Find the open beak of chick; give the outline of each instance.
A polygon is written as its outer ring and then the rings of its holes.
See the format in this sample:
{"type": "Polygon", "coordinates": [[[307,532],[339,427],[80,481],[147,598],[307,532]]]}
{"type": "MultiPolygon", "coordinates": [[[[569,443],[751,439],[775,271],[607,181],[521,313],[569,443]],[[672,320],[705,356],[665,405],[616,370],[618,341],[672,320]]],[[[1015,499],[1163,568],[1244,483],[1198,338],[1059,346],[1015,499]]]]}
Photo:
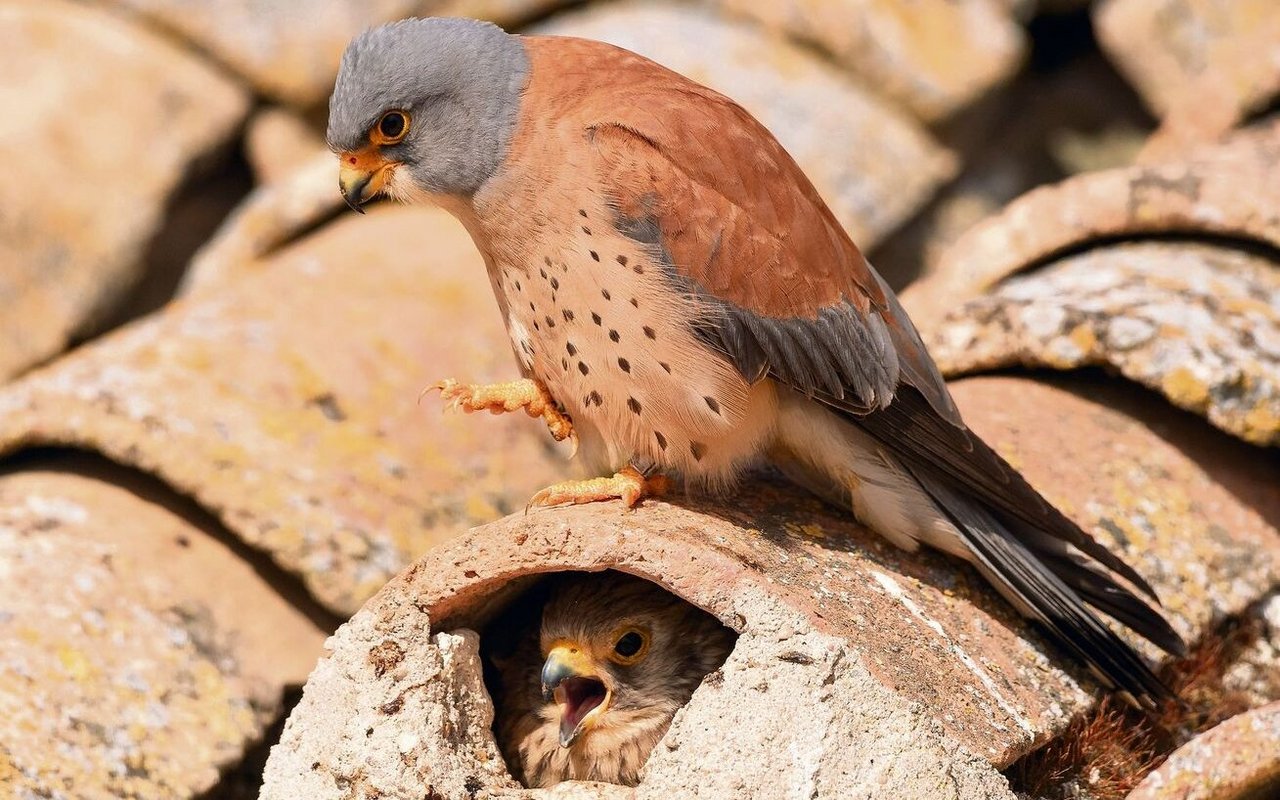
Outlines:
{"type": "Polygon", "coordinates": [[[360,213],[364,213],[362,206],[384,189],[397,163],[384,158],[376,145],[371,145],[357,151],[348,151],[339,153],[340,166],[339,179],[340,190],[344,199],[350,208],[360,213]]]}
{"type": "Polygon", "coordinates": [[[585,649],[572,642],[561,642],[552,647],[544,663],[541,674],[542,689],[544,702],[555,702],[561,713],[559,742],[561,747],[568,748],[606,712],[612,695],[600,671],[585,649]]]}

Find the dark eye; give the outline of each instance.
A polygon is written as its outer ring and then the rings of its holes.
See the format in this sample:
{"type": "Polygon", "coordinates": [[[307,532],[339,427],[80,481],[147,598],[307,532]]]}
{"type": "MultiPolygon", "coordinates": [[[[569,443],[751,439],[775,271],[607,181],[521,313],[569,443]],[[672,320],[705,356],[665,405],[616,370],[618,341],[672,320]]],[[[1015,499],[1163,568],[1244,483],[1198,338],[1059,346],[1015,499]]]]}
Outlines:
{"type": "Polygon", "coordinates": [[[379,120],[376,126],[373,138],[375,144],[394,144],[403,139],[409,129],[409,119],[406,113],[399,111],[387,111],[379,120]]]}
{"type": "Polygon", "coordinates": [[[644,639],[640,633],[633,631],[625,634],[619,638],[615,644],[614,650],[616,654],[624,658],[629,658],[636,655],[640,651],[644,644],[644,639]]]}

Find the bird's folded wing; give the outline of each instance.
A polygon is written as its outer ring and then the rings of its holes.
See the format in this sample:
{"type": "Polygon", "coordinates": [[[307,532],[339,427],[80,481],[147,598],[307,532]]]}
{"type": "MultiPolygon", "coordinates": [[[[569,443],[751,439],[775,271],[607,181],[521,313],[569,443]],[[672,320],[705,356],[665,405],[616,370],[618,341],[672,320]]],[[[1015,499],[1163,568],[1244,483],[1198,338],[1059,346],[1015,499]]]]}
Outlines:
{"type": "Polygon", "coordinates": [[[943,381],[909,319],[893,295],[837,223],[801,170],[760,124],[734,103],[708,90],[648,88],[638,89],[633,103],[587,128],[594,168],[623,233],[651,248],[675,285],[701,301],[705,314],[694,323],[705,341],[732,361],[749,381],[769,377],[817,399],[864,428],[913,470],[924,470],[952,484],[996,512],[1023,523],[1026,547],[1049,556],[1061,555],[1068,542],[1155,597],[1151,587],[1136,572],[1048,503],[1012,468],[964,425],[943,381]]]}

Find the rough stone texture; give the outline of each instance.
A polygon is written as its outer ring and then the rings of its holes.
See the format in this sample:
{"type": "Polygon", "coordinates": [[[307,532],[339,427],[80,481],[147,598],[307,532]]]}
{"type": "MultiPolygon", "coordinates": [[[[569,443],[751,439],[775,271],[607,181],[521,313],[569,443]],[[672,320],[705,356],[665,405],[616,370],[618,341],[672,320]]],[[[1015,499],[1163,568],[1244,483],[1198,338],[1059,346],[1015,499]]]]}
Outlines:
{"type": "Polygon", "coordinates": [[[0,796],[24,798],[189,798],[212,787],[220,769],[235,763],[279,709],[282,686],[303,681],[325,635],[278,594],[265,577],[197,523],[156,499],[105,481],[121,478],[117,473],[94,477],[65,458],[0,477],[0,642],[0,796]]]}
{"type": "Polygon", "coordinates": [[[73,336],[92,324],[122,298],[139,276],[149,240],[159,228],[167,200],[194,162],[228,140],[248,109],[245,93],[213,68],[152,33],[77,3],[8,0],[0,4],[0,97],[0,153],[4,153],[5,177],[0,187],[0,381],[59,353],[73,336]]]}
{"type": "Polygon", "coordinates": [[[1280,795],[1280,702],[1241,714],[1200,735],[1173,753],[1165,763],[1148,775],[1129,796],[1127,800],[1262,800],[1280,795]]]}
{"type": "Polygon", "coordinates": [[[45,443],[85,447],[156,475],[212,512],[233,532],[300,577],[322,603],[346,615],[413,558],[458,530],[519,508],[535,490],[563,475],[565,452],[554,448],[540,423],[521,414],[494,420],[442,414],[437,400],[414,403],[421,388],[446,375],[481,381],[513,378],[515,370],[481,261],[461,227],[440,212],[383,207],[364,217],[351,215],[267,261],[259,272],[104,338],[0,392],[0,452],[45,443]]]}
{"type": "MultiPolygon", "coordinates": [[[[1092,702],[1076,669],[1038,639],[972,572],[934,554],[906,555],[861,529],[842,513],[770,483],[752,482],[728,501],[648,502],[631,513],[607,503],[518,515],[478,529],[430,553],[377,594],[352,623],[366,630],[371,621],[411,613],[425,630],[427,612],[436,631],[483,626],[539,572],[615,568],[657,581],[742,633],[724,668],[701,687],[657,749],[634,796],[865,797],[893,791],[895,797],[1002,797],[1009,791],[987,764],[1005,765],[1053,733],[1092,702]]],[[[1120,381],[1059,380],[1051,384],[1008,378],[978,378],[953,386],[969,422],[1057,503],[1154,583],[1176,628],[1193,641],[1214,622],[1259,600],[1280,578],[1280,499],[1274,489],[1279,467],[1249,448],[1120,381]]],[[[301,708],[268,766],[270,798],[295,796],[295,787],[315,787],[298,767],[308,760],[350,768],[378,755],[349,747],[353,726],[333,727],[301,708]]],[[[360,647],[344,652],[316,697],[374,691],[354,665],[371,655],[375,638],[364,636],[360,647]],[[337,688],[330,680],[360,680],[366,688],[337,688]]],[[[378,787],[404,797],[478,772],[474,763],[463,771],[378,771],[378,787]]],[[[486,708],[471,724],[473,746],[489,747],[486,708]]],[[[436,762],[416,756],[439,746],[421,737],[410,754],[418,770],[436,762]]],[[[411,732],[415,721],[389,717],[383,724],[411,732]]],[[[478,795],[507,786],[505,778],[480,785],[478,795]]],[[[422,681],[411,673],[399,681],[405,687],[422,681]]],[[[317,798],[345,796],[330,786],[317,798]]]]}
{"type": "Polygon", "coordinates": [[[1150,108],[1165,121],[1149,153],[1167,155],[1190,143],[1212,141],[1280,94],[1280,15],[1273,0],[1108,0],[1095,6],[1095,25],[1100,42],[1120,70],[1132,81],[1150,108]]]}
{"type": "Polygon", "coordinates": [[[603,40],[637,52],[737,100],[771,130],[802,166],[852,237],[864,248],[872,246],[924,204],[939,186],[954,175],[958,164],[916,122],[854,83],[836,67],[796,44],[765,33],[756,26],[701,7],[669,2],[629,2],[591,6],[581,11],[558,15],[533,31],[603,40]]]}
{"type": "Polygon", "coordinates": [[[946,253],[940,268],[903,295],[944,371],[954,373],[1018,363],[1061,368],[1103,363],[1163,393],[1175,404],[1207,415],[1216,425],[1251,442],[1270,445],[1280,440],[1280,372],[1278,368],[1280,290],[1270,249],[1280,244],[1280,124],[1273,123],[1238,133],[1221,146],[1197,148],[1183,162],[1089,173],[1027,194],[968,232],[946,253]],[[1176,241],[1117,246],[1116,239],[1140,239],[1176,234],[1176,241]]]}
{"type": "Polygon", "coordinates": [[[1196,148],[1183,161],[1088,173],[1029,192],[968,231],[946,252],[937,269],[902,297],[916,322],[926,324],[966,301],[984,293],[1009,276],[1042,263],[1066,251],[1082,249],[1099,241],[1170,234],[1224,237],[1280,248],[1280,120],[1238,132],[1220,146],[1196,148]]]}
{"type": "Polygon", "coordinates": [[[929,345],[934,358],[950,374],[992,370],[1015,365],[1061,369],[1104,364],[1163,394],[1180,407],[1205,415],[1214,425],[1261,446],[1280,444],[1280,263],[1265,256],[1231,248],[1191,242],[1141,242],[1102,248],[1063,258],[1028,274],[1012,276],[986,295],[960,307],[937,325],[929,345]]]}
{"type": "Polygon", "coordinates": [[[992,0],[969,0],[960,4],[949,0],[921,0],[907,4],[896,0],[781,0],[765,3],[748,0],[709,0],[714,5],[754,18],[764,25],[814,43],[833,54],[838,61],[856,73],[867,84],[909,108],[925,121],[937,121],[962,107],[1011,75],[1020,63],[1025,48],[1024,35],[1007,4],[992,0]]]}

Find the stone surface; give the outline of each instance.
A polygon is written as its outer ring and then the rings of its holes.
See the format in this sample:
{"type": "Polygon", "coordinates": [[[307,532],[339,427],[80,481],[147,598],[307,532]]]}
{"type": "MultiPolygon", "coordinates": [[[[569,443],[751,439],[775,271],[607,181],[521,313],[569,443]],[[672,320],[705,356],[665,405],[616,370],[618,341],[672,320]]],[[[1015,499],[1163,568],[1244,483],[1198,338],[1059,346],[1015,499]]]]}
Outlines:
{"type": "Polygon", "coordinates": [[[122,797],[145,798],[192,797],[210,789],[221,770],[235,763],[279,710],[282,687],[304,681],[325,635],[229,546],[146,484],[119,470],[65,457],[25,464],[22,472],[0,476],[0,642],[0,795],[65,799],[122,797]]]}
{"type": "Polygon", "coordinates": [[[1131,80],[1151,109],[1165,121],[1156,141],[1149,153],[1168,155],[1191,143],[1213,141],[1280,94],[1280,13],[1272,0],[1108,0],[1097,5],[1094,15],[1099,41],[1120,70],[1131,80]]]}
{"type": "Polygon", "coordinates": [[[1280,120],[1238,132],[1220,146],[1196,148],[1181,161],[1088,173],[1030,191],[993,216],[974,226],[948,249],[935,270],[903,295],[903,303],[917,322],[926,326],[963,302],[987,292],[1004,279],[1063,253],[1123,238],[1137,238],[1168,234],[1240,240],[1246,248],[1252,241],[1280,248],[1280,120]]]}
{"type": "MultiPolygon", "coordinates": [[[[320,133],[312,128],[303,117],[285,107],[273,106],[261,110],[250,119],[245,135],[245,154],[258,184],[268,184],[283,180],[316,159],[322,153],[329,153],[320,133]]],[[[330,155],[331,164],[336,162],[330,155]]]]}
{"type": "Polygon", "coordinates": [[[342,51],[350,39],[368,27],[405,17],[438,15],[471,16],[511,25],[557,6],[561,0],[300,0],[296,2],[262,2],[255,0],[216,0],[194,3],[184,0],[94,0],[162,28],[171,31],[211,54],[268,98],[291,105],[307,107],[323,103],[331,91],[342,51]]]}
{"type": "Polygon", "coordinates": [[[0,6],[0,99],[0,150],[7,167],[0,191],[0,381],[61,352],[73,336],[93,324],[123,298],[140,275],[148,242],[160,226],[168,199],[194,163],[228,140],[247,111],[247,95],[217,70],[155,34],[78,3],[5,0],[0,6]]]}
{"type": "Polygon", "coordinates": [[[936,334],[927,344],[941,367],[951,374],[994,370],[1014,366],[1066,369],[1102,364],[1112,367],[1131,379],[1163,393],[1173,404],[1204,415],[1216,426],[1259,445],[1280,445],[1280,262],[1252,251],[1192,242],[1137,242],[1096,249],[1063,258],[1030,273],[1012,276],[985,295],[955,310],[936,326],[936,334]]]}
{"type": "Polygon", "coordinates": [[[1129,796],[1126,800],[1259,800],[1280,795],[1280,703],[1274,703],[1237,716],[1200,735],[1173,753],[1168,760],[1145,778],[1129,796]]]}
{"type": "Polygon", "coordinates": [[[194,3],[183,0],[95,0],[100,3],[174,33],[207,52],[272,99],[296,105],[311,105],[325,100],[331,90],[342,51],[350,39],[364,29],[383,22],[412,15],[420,5],[420,0],[303,0],[288,3],[227,0],[194,3]]]}
{"type": "Polygon", "coordinates": [[[976,0],[958,3],[947,0],[921,0],[907,4],[896,0],[782,0],[765,4],[753,0],[709,0],[714,5],[754,18],[765,26],[819,45],[876,90],[906,106],[925,121],[938,121],[967,104],[1015,72],[1025,51],[1024,35],[1007,2],[976,0]]]}
{"type": "Polygon", "coordinates": [[[555,448],[540,422],[518,415],[495,419],[441,414],[437,398],[416,402],[420,389],[443,377],[487,381],[513,378],[516,370],[481,261],[461,227],[441,212],[382,207],[365,216],[350,215],[270,259],[255,273],[96,342],[0,392],[0,452],[43,443],[88,448],[155,475],[196,500],[237,535],[301,578],[318,600],[345,616],[414,557],[461,529],[521,507],[533,492],[564,474],[567,449],[555,448]]]}
{"type": "Polygon", "coordinates": [[[302,152],[306,156],[282,174],[255,188],[227,218],[217,231],[194,256],[180,288],[182,295],[190,295],[235,281],[241,276],[260,272],[269,255],[299,235],[333,217],[347,207],[336,189],[336,158],[326,150],[317,148],[302,152]]]}
{"type": "Polygon", "coordinates": [[[580,11],[557,15],[533,31],[603,40],[639,53],[735,99],[767,126],[802,166],[851,236],[864,248],[871,247],[918,209],[957,169],[956,161],[919,124],[849,79],[836,66],[800,46],[764,32],[754,25],[693,4],[633,1],[589,6],[580,11]]]}
{"type": "MultiPolygon", "coordinates": [[[[738,645],[719,675],[703,684],[655,751],[633,796],[870,797],[893,787],[894,797],[1002,797],[1009,792],[988,764],[1006,765],[1091,705],[1077,668],[1045,645],[970,571],[934,554],[906,555],[863,530],[841,512],[769,483],[752,482],[726,502],[692,499],[647,503],[629,513],[610,503],[517,515],[476,530],[428,554],[379,593],[351,623],[357,630],[409,613],[420,630],[445,631],[464,627],[478,630],[543,571],[614,568],[656,581],[741,632],[738,645]]],[[[1156,586],[1176,628],[1191,640],[1265,595],[1280,579],[1280,500],[1274,488],[1280,465],[1121,381],[979,378],[954,384],[957,401],[975,429],[1007,456],[1038,487],[1102,541],[1115,548],[1156,586]]],[[[330,725],[319,701],[294,715],[291,738],[274,752],[267,769],[273,798],[316,787],[299,767],[309,760],[349,770],[382,754],[351,748],[355,725],[330,725]]],[[[429,768],[432,743],[418,739],[407,760],[415,768],[377,771],[379,790],[402,797],[477,775],[477,797],[507,787],[506,776],[493,777],[489,763],[429,768]]],[[[344,632],[336,638],[344,664],[329,670],[316,698],[374,692],[366,662],[378,637],[344,632]]],[[[472,747],[489,748],[488,709],[480,708],[470,725],[472,747]]],[[[395,685],[416,686],[435,673],[410,671],[395,685]]],[[[415,722],[389,717],[382,724],[407,732],[415,722]]],[[[341,790],[329,787],[314,797],[342,797],[341,790]]],[[[426,648],[420,633],[405,650],[426,648]]]]}

